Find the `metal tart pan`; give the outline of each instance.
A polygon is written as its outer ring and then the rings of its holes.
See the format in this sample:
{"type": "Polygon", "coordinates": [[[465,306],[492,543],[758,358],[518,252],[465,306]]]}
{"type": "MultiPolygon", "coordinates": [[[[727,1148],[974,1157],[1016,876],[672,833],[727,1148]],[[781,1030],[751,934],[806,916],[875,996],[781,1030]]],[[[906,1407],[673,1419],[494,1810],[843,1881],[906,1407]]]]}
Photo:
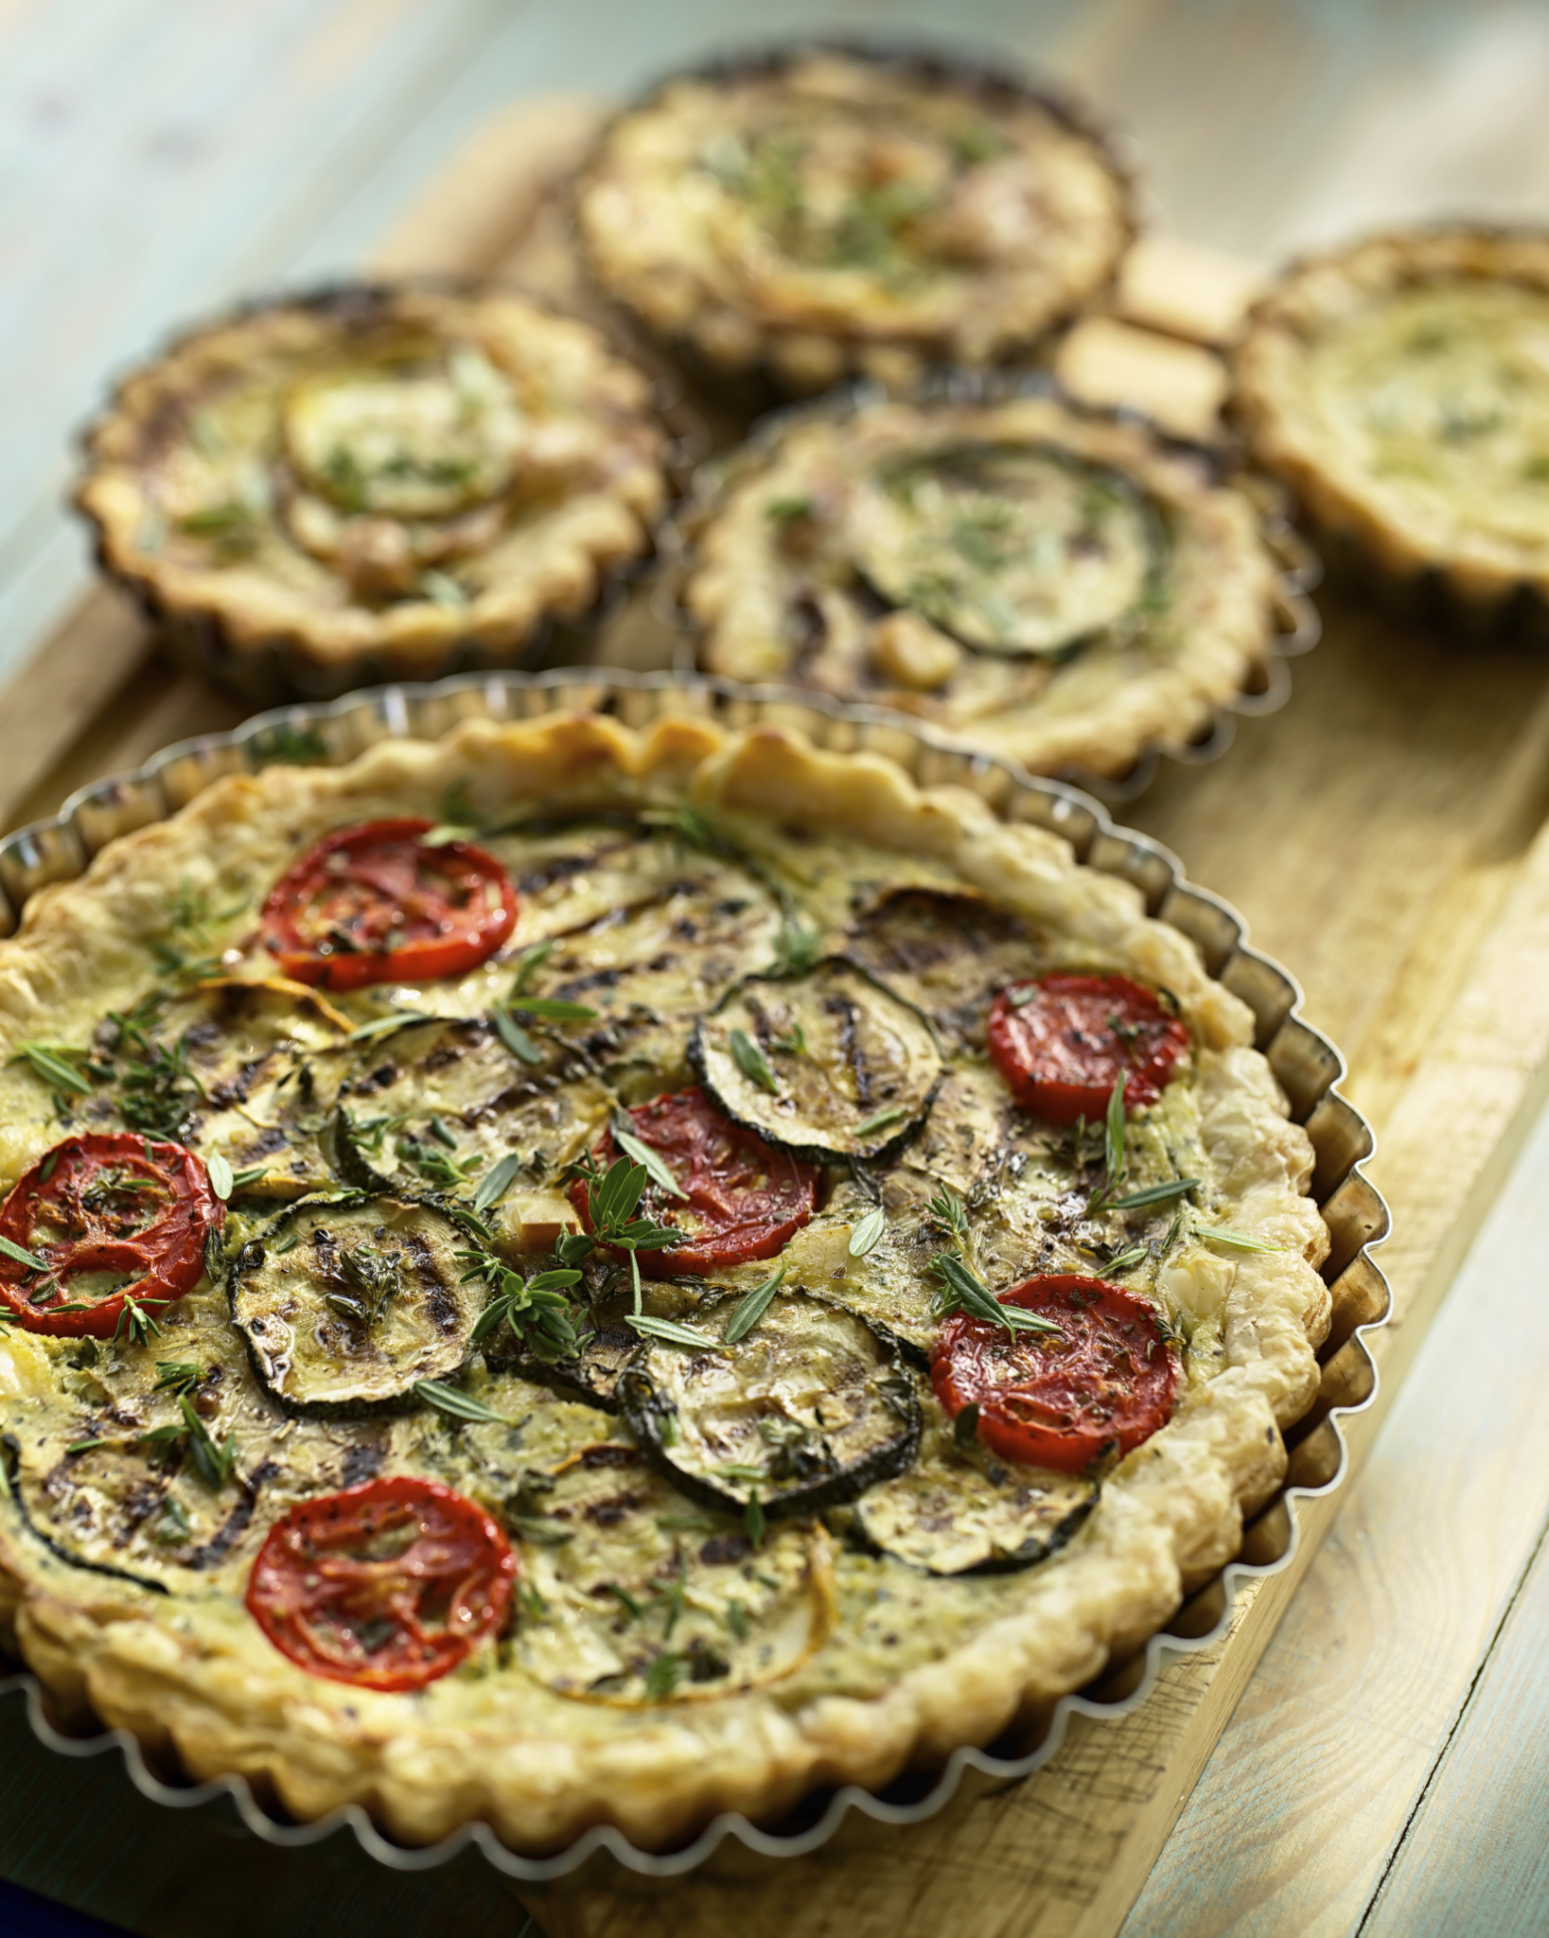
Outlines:
{"type": "Polygon", "coordinates": [[[1194,1589],[1167,1627],[1085,1689],[1029,1714],[997,1744],[956,1750],[941,1767],[905,1775],[878,1795],[853,1785],[816,1793],[783,1823],[766,1825],[726,1812],[677,1850],[644,1852],[611,1827],[594,1827],[564,1849],[536,1857],[515,1853],[477,1822],[426,1849],[394,1844],[354,1805],[307,1824],[285,1820],[241,1777],[194,1784],[151,1762],[126,1730],[67,1736],[50,1721],[45,1693],[26,1673],[0,1681],[0,1693],[24,1699],[38,1739],[66,1757],[121,1754],[129,1779],[146,1798],[171,1808],[234,1815],[258,1838],[280,1848],[308,1847],[343,1835],[388,1869],[415,1872],[447,1864],[470,1846],[511,1882],[536,1889],[570,1880],[602,1888],[648,1890],[699,1869],[736,1877],[857,1839],[886,1838],[971,1798],[1016,1783],[1051,1760],[1075,1717],[1100,1721],[1136,1711],[1169,1661],[1217,1641],[1229,1627],[1237,1586],[1285,1569],[1298,1546],[1298,1504],[1337,1487],[1348,1465],[1340,1420],[1370,1405],[1378,1382],[1363,1334],[1387,1319],[1388,1289],[1368,1250],[1388,1232],[1388,1209],[1361,1169],[1375,1147],[1370,1128],[1337,1088],[1345,1068],[1337,1049],[1299,1017],[1300,990],[1286,971],[1247,945],[1245,922],[1222,900],[1188,882],[1178,861],[1155,841],[1114,825],[1100,803],[1060,780],[1033,778],[1005,763],[935,743],[903,722],[785,696],[764,698],[726,683],[576,668],[543,675],[495,673],[357,693],[328,704],[280,708],[233,731],[177,743],[138,770],[77,791],[58,813],[0,841],[0,931],[11,933],[29,897],[47,883],[76,878],[109,839],[169,816],[216,779],[288,760],[340,765],[384,738],[439,736],[467,719],[513,721],[586,708],[640,728],[665,715],[696,714],[734,728],[763,725],[794,729],[833,751],[881,753],[899,762],[919,784],[967,787],[1007,822],[1026,822],[1062,836],[1083,864],[1134,883],[1150,912],[1196,942],[1209,974],[1244,1000],[1256,1019],[1256,1036],[1317,1156],[1311,1189],[1332,1237],[1324,1274],[1334,1309],[1318,1397],[1288,1435],[1288,1482],[1247,1527],[1240,1557],[1194,1589]]]}
{"type": "MultiPolygon", "coordinates": [[[[281,635],[245,646],[234,643],[220,614],[206,607],[173,605],[161,597],[148,577],[109,562],[98,522],[73,501],[90,530],[94,562],[103,576],[131,597],[174,662],[209,679],[248,704],[270,707],[288,699],[323,700],[404,674],[376,649],[344,663],[319,660],[299,640],[281,635]]],[[[708,446],[706,426],[684,399],[681,380],[666,364],[604,334],[608,353],[634,363],[651,383],[650,409],[669,436],[664,462],[669,503],[639,556],[597,568],[597,593],[585,608],[575,613],[545,612],[526,639],[511,647],[490,647],[473,636],[450,643],[415,674],[426,679],[502,667],[528,667],[577,655],[595,630],[611,618],[651,569],[660,527],[708,446]]],[[[75,437],[83,483],[94,463],[92,447],[99,429],[120,409],[125,385],[162,364],[187,342],[278,308],[345,309],[351,304],[407,289],[468,293],[506,286],[538,308],[561,313],[540,295],[496,278],[427,275],[352,280],[252,297],[166,338],[157,351],[115,383],[105,406],[75,437]]]]}
{"type": "MultiPolygon", "coordinates": [[[[993,407],[1026,398],[1050,398],[1078,415],[1136,424],[1170,451],[1206,467],[1213,482],[1233,482],[1259,504],[1261,540],[1280,568],[1275,590],[1271,633],[1263,658],[1248,666],[1237,694],[1211,710],[1192,737],[1157,740],[1143,747],[1125,769],[1107,774],[1078,763],[1061,766],[1058,777],[1114,806],[1132,800],[1149,788],[1164,759],[1191,767],[1211,763],[1230,749],[1239,718],[1270,714],[1284,706],[1292,693],[1289,661],[1313,649],[1321,637],[1321,617],[1309,594],[1322,579],[1322,561],[1291,525],[1287,495],[1266,478],[1234,475],[1219,450],[1166,433],[1142,413],[1127,409],[1106,411],[1074,399],[1044,372],[934,371],[911,391],[898,396],[873,383],[842,384],[818,401],[789,406],[762,417],[743,445],[702,462],[681,502],[665,520],[659,536],[660,571],[651,597],[657,620],[678,637],[675,668],[683,676],[697,673],[700,628],[680,596],[694,565],[696,533],[746,471],[757,466],[792,426],[825,419],[842,422],[866,407],[888,400],[913,404],[993,407]]],[[[935,747],[973,749],[973,727],[949,728],[894,708],[852,697],[843,702],[849,711],[875,724],[902,722],[935,747]]],[[[828,698],[798,684],[774,681],[748,689],[762,699],[788,698],[821,706],[828,698]]]]}
{"type": "Polygon", "coordinates": [[[819,385],[795,382],[766,349],[752,366],[732,368],[716,362],[687,334],[660,335],[600,273],[576,215],[576,206],[592,166],[619,121],[653,104],[666,88],[683,80],[722,83],[777,74],[808,55],[833,54],[896,69],[929,85],[953,84],[992,103],[1013,100],[1038,106],[1063,127],[1090,142],[1122,189],[1124,238],[1108,283],[1069,303],[1015,350],[1016,361],[1035,356],[1086,310],[1104,307],[1114,292],[1123,260],[1144,224],[1138,148],[1130,138],[1109,129],[1078,98],[996,54],[971,55],[930,39],[881,34],[853,37],[822,35],[730,49],[714,59],[666,74],[607,117],[572,179],[569,211],[573,245],[591,288],[633,338],[664,350],[692,382],[746,412],[756,412],[792,395],[810,394],[849,374],[915,380],[931,360],[899,343],[832,336],[844,351],[843,362],[819,385]]]}

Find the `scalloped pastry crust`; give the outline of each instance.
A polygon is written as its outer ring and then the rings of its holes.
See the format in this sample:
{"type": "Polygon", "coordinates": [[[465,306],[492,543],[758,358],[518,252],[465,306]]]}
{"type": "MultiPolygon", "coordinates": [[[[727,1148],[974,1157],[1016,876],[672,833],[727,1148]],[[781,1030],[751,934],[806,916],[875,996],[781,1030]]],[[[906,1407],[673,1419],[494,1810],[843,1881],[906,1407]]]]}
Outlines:
{"type": "Polygon", "coordinates": [[[393,676],[429,677],[463,654],[510,663],[533,640],[546,617],[583,615],[620,568],[647,554],[666,499],[666,434],[652,412],[648,378],[610,351],[599,333],[509,289],[407,284],[349,286],[250,309],[186,336],[124,382],[86,440],[87,467],[75,503],[97,529],[99,562],[167,624],[207,636],[240,664],[280,649],[338,682],[369,663],[393,676]]]}
{"type": "Polygon", "coordinates": [[[1491,606],[1521,587],[1549,597],[1549,234],[1469,226],[1379,234],[1295,265],[1252,312],[1235,356],[1235,388],[1230,408],[1257,465],[1291,486],[1311,527],[1346,540],[1382,575],[1402,581],[1433,572],[1468,603],[1491,606]]]}
{"type": "Polygon", "coordinates": [[[1243,492],[1220,480],[1203,453],[1167,442],[1139,423],[1095,414],[1048,395],[974,404],[881,402],[838,413],[820,406],[781,420],[707,484],[703,498],[681,516],[689,541],[681,600],[700,628],[700,669],[743,681],[803,685],[845,700],[890,706],[1041,774],[1078,766],[1101,775],[1124,774],[1148,746],[1189,743],[1273,653],[1282,570],[1262,537],[1260,508],[1243,492]],[[884,600],[865,576],[868,523],[900,474],[944,475],[963,451],[1021,454],[1050,475],[1066,473],[1064,501],[1034,501],[1028,531],[967,528],[967,516],[1007,518],[991,492],[945,504],[931,536],[969,590],[976,572],[993,598],[1040,539],[1061,519],[1059,557],[1023,591],[1024,601],[1056,601],[1092,567],[1135,574],[1122,526],[1144,520],[1152,556],[1145,580],[1107,595],[1099,579],[1082,609],[1057,617],[1046,649],[1015,654],[981,645],[959,616],[932,613],[930,597],[890,583],[884,600]],[[1083,529],[1083,500],[1097,496],[1094,529],[1083,529]],[[1125,515],[1116,531],[1102,525],[1115,508],[1125,515]]]}
{"type": "MultiPolygon", "coordinates": [[[[9,1485],[0,1507],[0,1602],[19,1647],[62,1708],[123,1726],[200,1778],[239,1771],[302,1820],[354,1801],[406,1843],[427,1843],[476,1818],[523,1852],[553,1851],[591,1824],[611,1822],[642,1847],[666,1847],[725,1809],[772,1821],[816,1784],[883,1784],[901,1770],[995,1738],[1015,1717],[1079,1686],[1157,1629],[1187,1592],[1237,1552],[1244,1515],[1269,1498],[1285,1468],[1281,1432],[1311,1403],[1330,1302],[1318,1269],[1328,1233],[1307,1192],[1314,1156],[1251,1037],[1247,1009],[1205,973],[1192,943],[1146,913],[1133,887],[1079,865],[1056,837],[999,821],[977,797],[949,788],[922,790],[878,757],[834,755],[772,729],[736,735],[686,717],[638,733],[600,717],[570,714],[518,726],[466,725],[442,744],[385,741],[341,771],[278,768],[217,783],[171,820],[111,843],[80,882],[42,890],[17,937],[0,945],[0,1055],[25,1038],[77,1041],[103,1007],[150,977],[148,944],[164,934],[170,893],[220,898],[274,878],[300,846],[336,825],[387,814],[436,813],[451,786],[483,822],[541,802],[545,815],[690,805],[820,862],[839,845],[880,873],[965,890],[1050,931],[1086,960],[1121,967],[1175,993],[1195,1046],[1191,1093],[1219,1222],[1279,1249],[1247,1253],[1187,1244],[1167,1256],[1159,1291],[1191,1339],[1188,1384],[1171,1422],[1112,1471],[1082,1528],[1052,1558],[1016,1574],[954,1579],[937,1636],[928,1596],[903,1593],[910,1570],[888,1573],[893,1612],[870,1606],[853,1563],[815,1525],[804,1552],[771,1549],[769,1597],[819,1591],[833,1599],[766,1682],[723,1698],[696,1684],[689,1699],[641,1707],[566,1700],[517,1657],[499,1667],[490,1648],[416,1695],[387,1695],[309,1677],[270,1646],[221,1577],[170,1570],[168,1594],[69,1564],[32,1534],[9,1485]]],[[[0,1414],[14,1461],[47,1425],[52,1375],[35,1337],[0,1337],[0,1414]]],[[[0,1176],[11,1180],[58,1136],[40,1085],[13,1065],[0,1077],[0,1176]]],[[[543,1432],[585,1439],[584,1407],[553,1405],[543,1432]]],[[[341,1458],[362,1427],[319,1424],[341,1458]]],[[[241,1434],[291,1432],[253,1413],[241,1434]]]]}
{"type": "Polygon", "coordinates": [[[612,121],[577,181],[578,228],[593,278],[658,338],[688,346],[715,372],[766,371],[786,389],[811,394],[851,370],[893,380],[933,361],[972,366],[1006,359],[1079,310],[1107,285],[1134,231],[1128,182],[1108,147],[1067,108],[1007,78],[925,56],[816,46],[671,79],[612,121]]]}

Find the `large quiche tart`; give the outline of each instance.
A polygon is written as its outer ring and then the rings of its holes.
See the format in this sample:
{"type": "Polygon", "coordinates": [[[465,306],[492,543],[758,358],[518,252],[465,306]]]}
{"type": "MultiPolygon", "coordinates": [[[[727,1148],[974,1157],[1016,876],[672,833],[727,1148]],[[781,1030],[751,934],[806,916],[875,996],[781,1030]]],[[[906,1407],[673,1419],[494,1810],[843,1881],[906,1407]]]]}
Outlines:
{"type": "Polygon", "coordinates": [[[697,633],[700,669],[741,681],[800,686],[835,698],[898,709],[1039,773],[1078,767],[1101,776],[1121,776],[1158,742],[1181,747],[1208,730],[1218,710],[1263,681],[1283,628],[1311,614],[1272,543],[1261,504],[1224,477],[1206,453],[1165,440],[1137,420],[1092,412],[1043,390],[946,387],[938,394],[893,401],[862,391],[853,403],[804,408],[777,418],[743,451],[707,471],[694,501],[681,512],[680,606],[697,633]]]}
{"type": "Polygon", "coordinates": [[[201,664],[255,693],[339,691],[369,675],[428,677],[464,660],[510,664],[529,650],[549,620],[585,614],[619,570],[647,554],[666,498],[666,433],[653,412],[648,378],[613,353],[595,331],[498,286],[353,285],[256,307],[180,339],[162,358],[128,377],[86,440],[86,470],[75,500],[96,529],[100,561],[201,664]]]}
{"type": "Polygon", "coordinates": [[[1463,226],[1379,235],[1295,265],[1253,311],[1237,353],[1233,411],[1256,463],[1290,484],[1311,526],[1389,583],[1436,581],[1475,611],[1499,608],[1520,590],[1541,602],[1549,593],[1549,234],[1463,226]]]}
{"type": "Polygon", "coordinates": [[[950,788],[922,792],[889,762],[671,716],[640,732],[580,713],[379,746],[343,770],[280,768],[215,784],[174,819],[110,844],[80,882],[44,890],[0,955],[0,1605],[7,1633],[63,1710],[128,1728],[195,1777],[237,1772],[302,1820],[352,1801],[411,1844],[481,1819],[518,1851],[551,1852],[597,1822],[660,1849],[729,1808],[772,1821],[817,1785],[874,1784],[996,1735],[1133,1649],[1228,1558],[1285,1470],[1283,1432],[1310,1404],[1329,1312],[1310,1146],[1252,1040],[1249,1014],[1126,883],[1077,865],[1065,844],[950,788]]]}
{"type": "Polygon", "coordinates": [[[765,373],[787,390],[815,392],[850,370],[892,379],[927,362],[978,365],[1022,352],[1106,287],[1133,233],[1129,185],[1110,148],[1068,107],[1009,78],[919,52],[819,46],[791,48],[670,79],[610,123],[579,179],[575,204],[580,236],[593,278],[657,339],[690,351],[712,374],[765,373]]]}

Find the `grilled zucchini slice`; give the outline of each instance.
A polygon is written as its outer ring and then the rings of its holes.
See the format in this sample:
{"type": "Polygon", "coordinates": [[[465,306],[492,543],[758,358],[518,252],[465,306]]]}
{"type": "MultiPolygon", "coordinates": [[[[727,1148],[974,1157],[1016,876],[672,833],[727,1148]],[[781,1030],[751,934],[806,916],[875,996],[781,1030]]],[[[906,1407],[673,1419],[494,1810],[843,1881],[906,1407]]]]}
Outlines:
{"type": "Polygon", "coordinates": [[[696,1028],[689,1059],[724,1113],[776,1146],[810,1161],[874,1161],[894,1155],[917,1133],[943,1080],[944,1067],[937,1037],[925,1017],[855,963],[831,957],[800,978],[750,977],[736,987],[696,1028]]]}
{"type": "Polygon", "coordinates": [[[284,1410],[309,1417],[341,1417],[406,1410],[420,1403],[414,1389],[422,1380],[443,1381],[463,1368],[485,1296],[481,1281],[467,1280],[458,1254],[470,1239],[455,1217],[429,1200],[362,1194],[304,1199],[286,1210],[240,1252],[231,1272],[229,1291],[233,1323],[246,1340],[257,1378],[284,1410]]]}

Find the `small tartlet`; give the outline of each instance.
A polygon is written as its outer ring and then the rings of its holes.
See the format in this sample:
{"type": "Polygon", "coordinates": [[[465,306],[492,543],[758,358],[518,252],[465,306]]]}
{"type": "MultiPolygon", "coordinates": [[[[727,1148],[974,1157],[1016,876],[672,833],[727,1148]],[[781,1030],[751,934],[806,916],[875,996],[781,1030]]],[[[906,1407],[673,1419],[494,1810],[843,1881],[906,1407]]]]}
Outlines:
{"type": "Polygon", "coordinates": [[[1382,585],[1438,584],[1461,609],[1488,614],[1521,593],[1540,603],[1549,597],[1549,232],[1451,226],[1377,235],[1295,264],[1252,311],[1235,355],[1231,412],[1254,463],[1292,488],[1307,527],[1382,585]]]}
{"type": "Polygon", "coordinates": [[[758,372],[787,393],[813,394],[849,372],[904,380],[925,364],[987,365],[1024,351],[1106,288],[1135,231],[1130,181],[1109,144],[1072,107],[1007,75],[917,50],[801,45],[670,78],[610,122],[577,180],[574,209],[591,277],[652,336],[691,356],[697,368],[729,378],[758,372]]]}
{"type": "Polygon", "coordinates": [[[528,297],[492,285],[357,284],[256,305],[178,339],[161,358],[128,376],[85,439],[85,470],[74,502],[95,528],[100,565],[135,594],[176,644],[250,692],[342,690],[370,676],[429,677],[461,662],[513,664],[538,641],[548,620],[584,615],[621,571],[647,554],[668,496],[666,431],[653,412],[650,381],[586,325],[552,314],[528,297]]]}
{"type": "Polygon", "coordinates": [[[774,418],[746,449],[703,473],[675,528],[678,602],[696,632],[700,671],[751,683],[799,686],[841,700],[893,708],[1035,771],[1125,775],[1152,746],[1183,746],[1208,730],[1216,713],[1254,685],[1291,617],[1313,618],[1270,536],[1260,501],[1225,480],[1203,451],[1166,440],[1139,421],[1082,409],[1043,386],[987,387],[966,402],[960,385],[905,401],[860,394],[774,418]]]}

